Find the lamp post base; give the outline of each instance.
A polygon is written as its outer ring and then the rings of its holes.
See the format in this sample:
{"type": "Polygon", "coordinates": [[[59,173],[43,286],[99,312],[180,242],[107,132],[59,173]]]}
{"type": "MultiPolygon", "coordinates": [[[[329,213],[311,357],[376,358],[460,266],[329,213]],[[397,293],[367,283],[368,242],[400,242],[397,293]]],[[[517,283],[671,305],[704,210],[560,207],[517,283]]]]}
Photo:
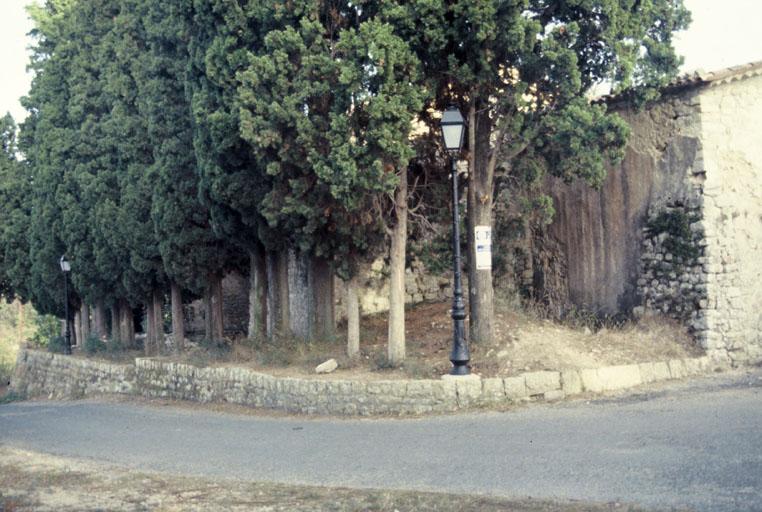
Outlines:
{"type": "Polygon", "coordinates": [[[454,365],[450,372],[450,375],[459,376],[465,376],[470,375],[470,370],[466,364],[457,364],[453,363],[454,365]]]}

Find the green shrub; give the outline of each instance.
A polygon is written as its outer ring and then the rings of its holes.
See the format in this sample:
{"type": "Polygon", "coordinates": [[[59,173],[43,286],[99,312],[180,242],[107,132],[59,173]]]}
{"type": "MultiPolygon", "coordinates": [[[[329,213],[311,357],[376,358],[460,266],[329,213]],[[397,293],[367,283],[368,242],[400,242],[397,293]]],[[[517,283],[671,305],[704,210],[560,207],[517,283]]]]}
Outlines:
{"type": "Polygon", "coordinates": [[[105,349],[110,353],[117,353],[124,352],[126,349],[123,343],[116,339],[109,339],[105,344],[105,349]]]}
{"type": "Polygon", "coordinates": [[[693,213],[689,213],[679,210],[663,211],[658,215],[647,222],[647,227],[649,235],[656,236],[666,232],[667,236],[663,243],[664,248],[672,254],[687,261],[692,261],[700,256],[700,250],[694,239],[694,235],[691,230],[691,224],[699,220],[698,214],[693,213]]]}
{"type": "Polygon", "coordinates": [[[47,347],[49,340],[60,335],[61,321],[53,315],[37,315],[34,320],[36,331],[34,335],[30,340],[33,345],[42,348],[47,347]]]}
{"type": "Polygon", "coordinates": [[[14,369],[14,365],[13,362],[4,359],[0,359],[0,386],[3,386],[9,383],[14,369]]]}
{"type": "Polygon", "coordinates": [[[63,354],[61,353],[66,353],[68,348],[65,336],[54,336],[49,338],[46,344],[49,352],[63,354]]]}
{"type": "Polygon", "coordinates": [[[83,345],[83,349],[86,354],[91,355],[101,352],[105,351],[107,348],[106,344],[97,337],[97,335],[91,334],[85,340],[83,345]]]}
{"type": "Polygon", "coordinates": [[[8,391],[4,396],[0,396],[0,404],[6,404],[17,401],[23,400],[24,396],[14,391],[8,391]]]}

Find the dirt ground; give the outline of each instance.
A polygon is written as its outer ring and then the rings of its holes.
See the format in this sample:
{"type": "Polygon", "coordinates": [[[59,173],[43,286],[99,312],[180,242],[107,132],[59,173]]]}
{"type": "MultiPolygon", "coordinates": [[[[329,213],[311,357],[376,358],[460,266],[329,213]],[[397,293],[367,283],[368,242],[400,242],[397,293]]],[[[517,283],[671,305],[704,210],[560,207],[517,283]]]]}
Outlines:
{"type": "MultiPolygon", "coordinates": [[[[510,376],[529,371],[596,367],[699,356],[703,353],[679,324],[667,319],[651,318],[635,323],[602,322],[589,316],[578,316],[564,322],[556,322],[546,318],[539,312],[513,307],[496,307],[495,341],[490,345],[471,343],[471,371],[484,377],[510,376]]],[[[452,324],[449,314],[450,302],[421,303],[406,312],[407,359],[400,368],[391,368],[386,359],[387,316],[382,314],[362,318],[361,326],[361,357],[354,361],[344,356],[345,340],[341,324],[336,339],[317,343],[298,343],[288,340],[254,342],[242,339],[225,346],[193,345],[186,355],[167,357],[198,365],[228,365],[245,366],[280,376],[299,375],[320,378],[364,379],[413,378],[438,378],[450,370],[449,354],[452,342],[452,324]],[[338,360],[339,368],[329,376],[316,376],[315,366],[330,358],[338,360]]]]}
{"type": "Polygon", "coordinates": [[[500,511],[529,512],[636,511],[641,509],[617,503],[599,504],[572,502],[551,502],[526,499],[512,500],[501,498],[407,491],[355,490],[340,488],[316,487],[210,479],[195,477],[139,472],[86,460],[65,458],[0,446],[0,512],[32,511],[145,511],[218,510],[266,512],[295,511],[383,511],[396,512],[419,511],[448,511],[479,512],[500,511]]]}

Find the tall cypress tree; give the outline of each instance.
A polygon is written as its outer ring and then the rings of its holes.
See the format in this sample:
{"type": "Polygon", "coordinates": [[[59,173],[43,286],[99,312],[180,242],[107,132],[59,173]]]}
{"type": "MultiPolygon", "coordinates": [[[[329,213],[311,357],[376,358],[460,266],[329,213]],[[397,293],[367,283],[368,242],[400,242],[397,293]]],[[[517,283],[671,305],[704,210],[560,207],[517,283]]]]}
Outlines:
{"type": "MultiPolygon", "coordinates": [[[[264,265],[261,240],[273,251],[278,247],[279,237],[271,235],[259,213],[258,206],[267,187],[267,178],[258,166],[255,156],[239,135],[238,105],[236,95],[237,73],[245,64],[244,57],[248,49],[258,47],[261,40],[261,24],[267,22],[266,3],[252,2],[243,4],[224,0],[195,0],[194,5],[194,22],[190,32],[188,88],[191,98],[194,144],[199,176],[199,197],[209,212],[215,232],[227,241],[226,252],[217,253],[217,268],[207,266],[207,288],[218,289],[222,273],[227,269],[241,267],[243,250],[249,253],[249,272],[255,285],[250,294],[251,309],[250,336],[264,334],[264,321],[254,321],[264,317],[264,265]]],[[[272,304],[269,310],[271,322],[276,310],[281,311],[272,304]]],[[[222,314],[218,309],[214,317],[218,317],[222,314]]]]}
{"type": "Polygon", "coordinates": [[[193,131],[190,100],[186,91],[190,55],[188,45],[191,33],[193,10],[186,0],[170,0],[163,2],[140,0],[133,14],[141,16],[144,24],[147,47],[142,55],[138,85],[140,110],[147,123],[147,134],[152,143],[153,162],[149,170],[153,186],[152,218],[164,267],[172,283],[173,331],[177,345],[183,344],[182,288],[196,295],[203,294],[209,271],[217,272],[224,262],[229,243],[212,229],[209,210],[199,198],[198,165],[193,145],[193,131]]]}
{"type": "MultiPolygon", "coordinates": [[[[602,182],[606,162],[619,157],[626,138],[626,127],[621,119],[601,106],[588,103],[583,96],[593,85],[608,80],[616,91],[634,90],[640,99],[653,98],[657,89],[675,75],[679,62],[672,47],[672,33],[685,27],[690,17],[681,0],[656,0],[645,2],[626,0],[559,1],[538,0],[464,0],[446,1],[416,0],[404,3],[370,2],[366,9],[379,9],[403,39],[409,42],[421,61],[427,85],[436,93],[438,111],[450,104],[457,104],[468,120],[467,142],[470,168],[468,183],[468,233],[470,262],[475,262],[475,231],[477,226],[491,227],[496,174],[508,175],[529,167],[535,173],[554,173],[568,180],[582,178],[594,185],[602,182]]],[[[492,272],[469,265],[470,340],[489,342],[493,335],[492,272]]],[[[430,114],[424,110],[421,117],[436,125],[430,114]]]]}
{"type": "MultiPolygon", "coordinates": [[[[30,211],[28,236],[29,252],[28,257],[29,275],[26,281],[28,296],[39,312],[64,316],[64,292],[63,279],[58,261],[67,250],[63,240],[63,216],[56,200],[59,186],[63,183],[64,173],[71,150],[74,145],[68,113],[69,88],[67,81],[71,59],[70,39],[72,2],[65,0],[53,0],[40,7],[30,7],[30,13],[36,25],[32,33],[36,39],[31,62],[35,75],[29,93],[22,101],[29,114],[21,128],[19,145],[27,163],[30,179],[33,184],[28,205],[30,211]]],[[[70,296],[76,299],[76,292],[70,296]]]]}
{"type": "MultiPolygon", "coordinates": [[[[361,10],[350,3],[340,5],[306,2],[292,5],[296,18],[267,33],[263,47],[248,53],[249,67],[240,74],[241,132],[270,178],[271,186],[260,206],[260,212],[274,230],[288,234],[290,245],[298,247],[301,252],[336,260],[345,276],[351,276],[359,260],[371,250],[382,233],[381,205],[399,181],[396,171],[405,167],[412,154],[408,137],[414,115],[421,107],[423,94],[420,86],[412,85],[417,78],[417,61],[402,40],[394,36],[390,27],[374,20],[365,20],[361,10]]],[[[301,334],[308,335],[308,326],[301,334]]]]}
{"type": "Polygon", "coordinates": [[[32,184],[30,179],[28,165],[18,160],[17,135],[17,126],[9,113],[0,119],[0,209],[2,216],[0,223],[0,294],[8,300],[18,297],[25,302],[29,297],[28,283],[29,275],[28,252],[28,231],[30,219],[30,209],[32,184]]]}

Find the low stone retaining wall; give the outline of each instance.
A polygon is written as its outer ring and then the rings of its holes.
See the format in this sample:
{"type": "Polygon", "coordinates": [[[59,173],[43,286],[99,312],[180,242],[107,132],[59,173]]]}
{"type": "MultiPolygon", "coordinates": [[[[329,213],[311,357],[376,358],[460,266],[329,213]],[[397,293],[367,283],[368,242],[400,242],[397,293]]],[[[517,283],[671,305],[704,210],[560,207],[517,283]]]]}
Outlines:
{"type": "Polygon", "coordinates": [[[446,377],[440,380],[390,380],[366,381],[276,377],[244,368],[229,367],[203,368],[148,358],[137,358],[134,364],[114,364],[21,349],[12,385],[13,390],[23,395],[78,398],[96,394],[133,394],[146,397],[235,404],[306,414],[347,415],[408,415],[449,412],[465,409],[535,400],[553,401],[587,392],[597,393],[625,389],[643,384],[701,374],[714,370],[716,366],[708,357],[694,358],[577,370],[528,372],[515,377],[482,379],[477,376],[461,378],[446,377]]]}
{"type": "Polygon", "coordinates": [[[23,396],[48,396],[52,398],[79,398],[90,395],[107,394],[135,394],[135,366],[131,364],[115,364],[26,349],[21,349],[18,354],[16,368],[11,381],[11,389],[23,396]]]}

